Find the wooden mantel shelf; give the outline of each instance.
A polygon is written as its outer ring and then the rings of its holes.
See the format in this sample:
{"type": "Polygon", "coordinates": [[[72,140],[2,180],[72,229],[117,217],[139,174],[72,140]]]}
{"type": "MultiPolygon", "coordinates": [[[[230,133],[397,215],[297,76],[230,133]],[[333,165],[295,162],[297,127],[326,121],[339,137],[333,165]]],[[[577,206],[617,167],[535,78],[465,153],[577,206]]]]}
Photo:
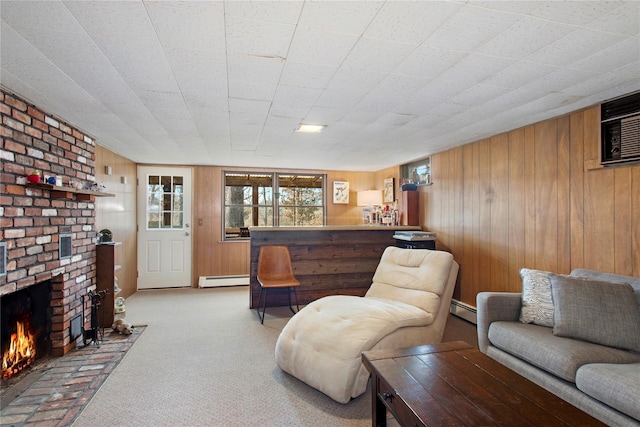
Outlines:
{"type": "Polygon", "coordinates": [[[115,194],[109,193],[77,189],[70,187],[55,186],[55,185],[43,183],[32,183],[28,182],[27,187],[37,188],[50,191],[50,197],[60,199],[71,199],[75,196],[76,200],[87,201],[94,201],[93,196],[98,197],[115,197],[115,194]]]}

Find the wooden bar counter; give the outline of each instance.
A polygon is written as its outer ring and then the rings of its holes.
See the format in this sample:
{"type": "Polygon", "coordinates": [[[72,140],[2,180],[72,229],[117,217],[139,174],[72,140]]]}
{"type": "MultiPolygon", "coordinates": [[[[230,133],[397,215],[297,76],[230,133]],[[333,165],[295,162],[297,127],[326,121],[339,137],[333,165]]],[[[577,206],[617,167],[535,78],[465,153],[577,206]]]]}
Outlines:
{"type": "MultiPolygon", "coordinates": [[[[250,227],[250,308],[256,308],[261,288],[256,280],[259,250],[262,245],[283,245],[289,247],[295,276],[301,284],[297,291],[299,304],[305,304],[328,295],[347,295],[364,296],[371,283],[373,275],[383,252],[386,247],[396,245],[392,235],[397,231],[422,231],[420,226],[372,226],[364,225],[360,226],[290,227],[250,227]]],[[[266,306],[281,306],[288,305],[286,292],[270,292],[266,306]]]]}

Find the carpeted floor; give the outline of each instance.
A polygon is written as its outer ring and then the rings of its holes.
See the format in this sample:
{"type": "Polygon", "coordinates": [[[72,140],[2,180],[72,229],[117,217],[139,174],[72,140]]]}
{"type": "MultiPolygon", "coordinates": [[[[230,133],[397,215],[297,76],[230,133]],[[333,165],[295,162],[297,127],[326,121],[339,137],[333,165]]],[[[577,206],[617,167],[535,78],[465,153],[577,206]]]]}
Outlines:
{"type": "Polygon", "coordinates": [[[148,324],[145,332],[76,420],[74,426],[241,426],[253,425],[294,426],[370,426],[370,401],[368,393],[346,405],[340,404],[282,372],[274,362],[274,348],[279,333],[291,314],[287,308],[268,309],[264,325],[260,324],[255,311],[248,309],[249,299],[248,286],[229,288],[141,291],[126,300],[127,321],[148,324]]]}
{"type": "MultiPolygon", "coordinates": [[[[250,425],[291,426],[369,426],[371,406],[369,391],[346,405],[337,403],[319,392],[281,371],[274,362],[275,341],[291,314],[287,307],[267,309],[264,325],[260,324],[255,311],[248,309],[249,297],[248,287],[139,291],[127,300],[127,321],[148,324],[145,332],[76,420],[74,427],[107,425],[112,426],[246,426],[250,425]]],[[[459,335],[450,339],[462,339],[459,335]]]]}
{"type": "MultiPolygon", "coordinates": [[[[264,326],[260,324],[255,311],[248,308],[249,294],[247,286],[227,288],[155,290],[137,292],[126,301],[128,323],[147,325],[128,338],[112,334],[100,348],[90,347],[77,350],[53,361],[39,373],[39,379],[21,392],[11,405],[2,405],[0,424],[5,426],[75,426],[235,426],[258,425],[297,426],[370,426],[370,392],[345,405],[340,404],[284,373],[275,364],[273,352],[278,335],[292,314],[287,307],[267,309],[264,326]]],[[[477,346],[476,326],[451,315],[442,341],[464,340],[477,346]]],[[[397,425],[393,419],[389,426],[397,425]]]]}

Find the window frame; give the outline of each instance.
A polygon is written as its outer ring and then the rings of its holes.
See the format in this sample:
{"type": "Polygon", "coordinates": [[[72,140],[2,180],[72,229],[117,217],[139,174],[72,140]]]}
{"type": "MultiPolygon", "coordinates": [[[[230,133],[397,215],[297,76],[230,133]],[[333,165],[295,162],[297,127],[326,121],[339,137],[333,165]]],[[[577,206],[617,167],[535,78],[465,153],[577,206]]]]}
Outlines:
{"type": "MultiPolygon", "coordinates": [[[[326,183],[327,179],[326,174],[322,173],[302,172],[277,172],[237,170],[222,170],[222,207],[221,211],[222,219],[222,241],[245,241],[249,239],[248,231],[242,230],[249,227],[240,227],[240,233],[227,234],[227,211],[230,206],[242,206],[245,208],[257,209],[262,208],[272,209],[271,220],[272,224],[263,226],[272,227],[280,227],[281,217],[281,209],[293,209],[296,211],[301,208],[319,208],[322,216],[322,226],[326,225],[327,199],[326,183]],[[244,204],[240,205],[236,204],[227,204],[227,188],[228,176],[240,176],[244,175],[251,176],[271,176],[271,204],[244,204]],[[320,188],[322,195],[320,199],[322,205],[281,204],[280,200],[281,188],[287,188],[287,186],[281,186],[280,181],[281,177],[293,177],[291,176],[306,177],[318,177],[322,180],[321,187],[297,187],[300,188],[320,188]]],[[[281,227],[307,227],[310,225],[284,225],[281,227]]]]}

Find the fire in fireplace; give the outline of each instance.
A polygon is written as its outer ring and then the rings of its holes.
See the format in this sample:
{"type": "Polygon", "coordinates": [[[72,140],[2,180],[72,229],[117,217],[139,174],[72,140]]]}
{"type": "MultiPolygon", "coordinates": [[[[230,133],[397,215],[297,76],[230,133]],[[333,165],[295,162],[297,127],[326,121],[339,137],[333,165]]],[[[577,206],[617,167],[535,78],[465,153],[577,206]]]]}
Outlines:
{"type": "Polygon", "coordinates": [[[28,320],[23,321],[17,321],[15,328],[16,332],[11,334],[9,347],[4,353],[2,359],[2,378],[6,380],[17,374],[32,364],[36,356],[35,335],[31,332],[28,320]]]}
{"type": "Polygon", "coordinates": [[[48,355],[50,351],[51,311],[50,303],[51,297],[51,289],[49,280],[1,297],[0,304],[1,316],[0,353],[2,357],[1,364],[3,381],[11,378],[30,366],[38,357],[48,355]]]}

